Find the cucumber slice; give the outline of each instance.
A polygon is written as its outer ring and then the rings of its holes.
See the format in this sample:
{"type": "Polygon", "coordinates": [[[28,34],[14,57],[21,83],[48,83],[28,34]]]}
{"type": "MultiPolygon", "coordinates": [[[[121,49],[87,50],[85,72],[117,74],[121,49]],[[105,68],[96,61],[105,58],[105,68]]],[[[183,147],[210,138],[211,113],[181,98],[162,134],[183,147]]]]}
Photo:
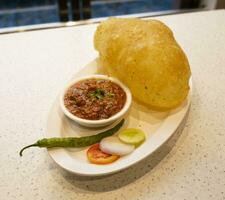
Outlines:
{"type": "Polygon", "coordinates": [[[136,146],[136,147],[140,145],[145,139],[145,135],[143,131],[139,129],[133,128],[130,128],[126,129],[122,131],[118,134],[119,139],[123,142],[128,144],[132,144],[136,146]]]}

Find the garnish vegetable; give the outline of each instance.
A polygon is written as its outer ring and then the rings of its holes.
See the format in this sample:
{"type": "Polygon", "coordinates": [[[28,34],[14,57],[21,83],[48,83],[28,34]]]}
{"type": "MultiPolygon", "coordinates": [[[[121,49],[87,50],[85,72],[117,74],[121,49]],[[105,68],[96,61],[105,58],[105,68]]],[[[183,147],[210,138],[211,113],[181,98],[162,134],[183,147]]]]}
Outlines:
{"type": "Polygon", "coordinates": [[[120,140],[119,139],[117,136],[109,136],[111,137],[107,137],[102,140],[101,140],[100,144],[100,148],[103,152],[114,155],[118,155],[123,156],[129,154],[134,151],[135,147],[134,145],[128,144],[125,143],[120,140]]]}
{"type": "Polygon", "coordinates": [[[106,153],[102,151],[101,150],[99,147],[99,143],[95,144],[88,149],[87,154],[88,159],[91,163],[96,164],[108,164],[113,162],[117,160],[120,157],[117,155],[113,155],[106,153]]]}
{"type": "Polygon", "coordinates": [[[130,128],[126,129],[122,131],[118,134],[119,139],[123,142],[127,143],[128,144],[132,144],[136,146],[139,146],[145,139],[145,135],[143,131],[139,129],[133,128],[130,128]]]}
{"type": "Polygon", "coordinates": [[[78,138],[74,137],[60,138],[45,138],[37,141],[36,143],[26,146],[20,150],[19,154],[22,156],[23,151],[28,148],[31,147],[44,147],[48,148],[57,147],[82,147],[89,146],[96,143],[100,142],[103,138],[108,137],[112,135],[118,131],[122,126],[124,122],[124,119],[122,119],[117,125],[110,129],[95,135],[82,137],[78,138]]]}

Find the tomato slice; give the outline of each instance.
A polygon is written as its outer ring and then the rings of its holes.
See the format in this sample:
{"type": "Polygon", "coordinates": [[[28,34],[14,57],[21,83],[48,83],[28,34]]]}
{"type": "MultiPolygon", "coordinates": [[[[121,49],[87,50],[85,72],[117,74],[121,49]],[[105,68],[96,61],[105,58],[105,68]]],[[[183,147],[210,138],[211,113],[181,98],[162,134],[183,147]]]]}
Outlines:
{"type": "Polygon", "coordinates": [[[117,155],[112,155],[101,151],[99,147],[99,143],[95,144],[88,149],[87,154],[88,159],[91,163],[98,164],[108,164],[113,162],[117,160],[120,157],[117,155]]]}

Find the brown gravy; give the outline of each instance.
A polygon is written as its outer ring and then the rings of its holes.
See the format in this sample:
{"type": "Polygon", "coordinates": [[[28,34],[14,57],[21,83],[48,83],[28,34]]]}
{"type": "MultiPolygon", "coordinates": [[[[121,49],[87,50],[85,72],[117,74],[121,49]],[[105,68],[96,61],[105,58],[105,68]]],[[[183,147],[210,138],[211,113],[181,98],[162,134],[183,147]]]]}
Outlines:
{"type": "Polygon", "coordinates": [[[106,119],[114,115],[120,111],[123,107],[126,101],[126,94],[122,88],[117,84],[109,80],[91,78],[93,79],[87,79],[76,83],[69,88],[66,93],[64,97],[64,103],[67,109],[74,115],[80,118],[91,120],[106,119]]]}

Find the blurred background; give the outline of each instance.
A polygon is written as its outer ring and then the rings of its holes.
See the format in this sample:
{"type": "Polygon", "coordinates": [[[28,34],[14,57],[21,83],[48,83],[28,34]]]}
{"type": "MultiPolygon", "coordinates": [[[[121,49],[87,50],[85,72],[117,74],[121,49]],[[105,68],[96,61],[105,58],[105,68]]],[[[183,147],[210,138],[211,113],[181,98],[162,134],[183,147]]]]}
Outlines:
{"type": "Polygon", "coordinates": [[[225,4],[225,0],[0,0],[0,28],[12,27],[28,25],[51,23],[60,22],[77,21],[96,18],[102,17],[144,13],[147,15],[154,15],[154,13],[158,15],[164,15],[169,13],[178,12],[183,12],[201,10],[206,10],[219,9],[224,8],[225,4]]]}

